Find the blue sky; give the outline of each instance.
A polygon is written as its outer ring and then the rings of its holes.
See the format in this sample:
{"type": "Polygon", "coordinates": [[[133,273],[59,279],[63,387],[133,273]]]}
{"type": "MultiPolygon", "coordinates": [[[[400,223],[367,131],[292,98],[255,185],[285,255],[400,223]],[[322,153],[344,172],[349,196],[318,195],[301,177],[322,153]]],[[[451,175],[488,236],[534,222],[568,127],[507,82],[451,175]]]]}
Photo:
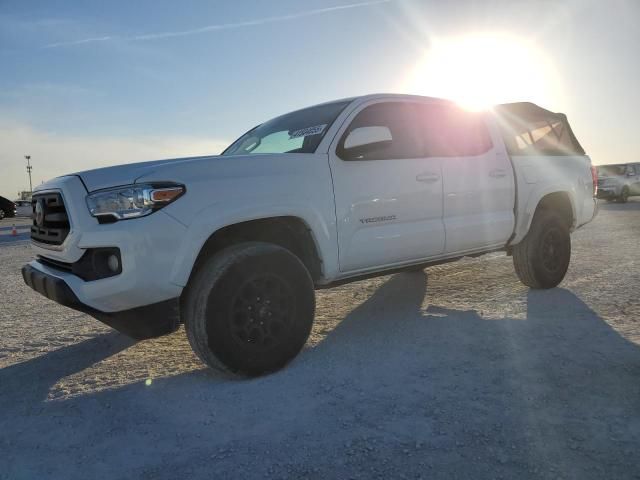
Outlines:
{"type": "MultiPolygon", "coordinates": [[[[26,181],[23,153],[33,156],[35,184],[60,174],[103,165],[184,155],[214,153],[253,125],[286,111],[327,100],[366,93],[407,91],[406,77],[437,42],[477,34],[498,34],[525,41],[543,55],[553,83],[539,98],[544,107],[567,113],[578,136],[596,164],[638,160],[640,96],[637,85],[640,74],[640,2],[635,0],[485,1],[356,0],[280,1],[151,1],[68,2],[2,0],[0,10],[0,195],[13,197],[26,181]]],[[[497,101],[529,100],[527,91],[515,92],[497,101]]],[[[413,82],[410,93],[430,95],[427,79],[423,90],[413,82]]]]}

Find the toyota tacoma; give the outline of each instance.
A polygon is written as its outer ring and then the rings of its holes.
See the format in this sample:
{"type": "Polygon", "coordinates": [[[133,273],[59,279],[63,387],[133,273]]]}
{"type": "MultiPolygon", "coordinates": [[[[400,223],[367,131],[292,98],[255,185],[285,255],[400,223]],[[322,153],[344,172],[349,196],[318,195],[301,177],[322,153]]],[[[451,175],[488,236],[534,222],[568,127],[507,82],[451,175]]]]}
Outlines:
{"type": "Polygon", "coordinates": [[[572,231],[592,220],[596,213],[596,172],[563,115],[529,103],[502,104],[484,112],[467,112],[447,100],[405,95],[377,94],[325,103],[280,116],[249,130],[219,155],[138,163],[81,172],[53,179],[34,190],[31,239],[36,258],[21,269],[26,284],[49,299],[90,315],[137,340],[174,332],[183,322],[191,347],[207,365],[244,375],[259,375],[280,369],[299,353],[311,331],[315,307],[314,290],[377,275],[418,268],[501,250],[512,256],[517,276],[531,289],[553,288],[562,281],[570,263],[572,231]]]}

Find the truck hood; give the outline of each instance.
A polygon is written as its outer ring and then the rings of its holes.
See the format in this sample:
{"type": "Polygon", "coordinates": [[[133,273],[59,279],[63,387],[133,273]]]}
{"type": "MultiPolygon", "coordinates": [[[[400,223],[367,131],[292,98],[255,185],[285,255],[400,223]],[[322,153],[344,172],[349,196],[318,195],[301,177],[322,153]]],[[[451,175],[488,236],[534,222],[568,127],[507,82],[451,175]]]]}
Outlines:
{"type": "Polygon", "coordinates": [[[89,192],[114,187],[136,183],[139,178],[149,175],[165,167],[181,163],[211,161],[219,156],[202,156],[200,157],[190,157],[160,160],[128,164],[102,168],[80,172],[74,174],[80,178],[89,192]]]}
{"type": "MultiPolygon", "coordinates": [[[[309,154],[288,153],[284,156],[280,154],[255,154],[227,156],[216,155],[178,158],[127,164],[79,172],[68,175],[78,177],[83,183],[88,192],[151,181],[173,181],[184,182],[199,181],[206,177],[207,179],[227,177],[245,177],[250,174],[260,176],[269,172],[273,174],[281,174],[284,169],[290,172],[292,168],[291,162],[299,155],[305,156],[309,154]]],[[[46,190],[57,185],[59,178],[38,186],[34,191],[46,190]]]]}

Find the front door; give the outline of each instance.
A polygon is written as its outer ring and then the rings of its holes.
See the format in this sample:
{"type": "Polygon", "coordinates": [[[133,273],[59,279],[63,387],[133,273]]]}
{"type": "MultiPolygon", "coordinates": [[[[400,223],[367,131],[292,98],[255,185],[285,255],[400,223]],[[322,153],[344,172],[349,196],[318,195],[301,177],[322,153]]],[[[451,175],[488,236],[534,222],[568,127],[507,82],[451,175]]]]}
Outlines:
{"type": "Polygon", "coordinates": [[[350,272],[407,263],[440,255],[444,252],[445,243],[442,190],[442,160],[437,158],[425,158],[423,151],[423,140],[417,127],[417,107],[415,103],[402,101],[376,101],[361,106],[352,113],[345,123],[346,127],[337,136],[330,149],[329,160],[333,178],[337,221],[340,271],[350,272]],[[367,143],[366,135],[378,136],[377,141],[348,153],[349,143],[367,143]]]}

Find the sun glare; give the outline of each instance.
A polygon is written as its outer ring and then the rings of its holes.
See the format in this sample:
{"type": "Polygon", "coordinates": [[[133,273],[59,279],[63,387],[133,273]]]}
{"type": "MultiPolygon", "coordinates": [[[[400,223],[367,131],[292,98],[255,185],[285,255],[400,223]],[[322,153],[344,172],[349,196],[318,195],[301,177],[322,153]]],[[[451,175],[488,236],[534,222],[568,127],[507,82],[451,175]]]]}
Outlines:
{"type": "Polygon", "coordinates": [[[434,40],[430,48],[403,82],[402,90],[409,93],[453,99],[467,109],[480,110],[495,104],[516,101],[532,101],[543,105],[552,103],[558,88],[555,72],[550,62],[543,53],[533,44],[513,36],[501,35],[478,34],[446,39],[444,38],[434,40]]]}

